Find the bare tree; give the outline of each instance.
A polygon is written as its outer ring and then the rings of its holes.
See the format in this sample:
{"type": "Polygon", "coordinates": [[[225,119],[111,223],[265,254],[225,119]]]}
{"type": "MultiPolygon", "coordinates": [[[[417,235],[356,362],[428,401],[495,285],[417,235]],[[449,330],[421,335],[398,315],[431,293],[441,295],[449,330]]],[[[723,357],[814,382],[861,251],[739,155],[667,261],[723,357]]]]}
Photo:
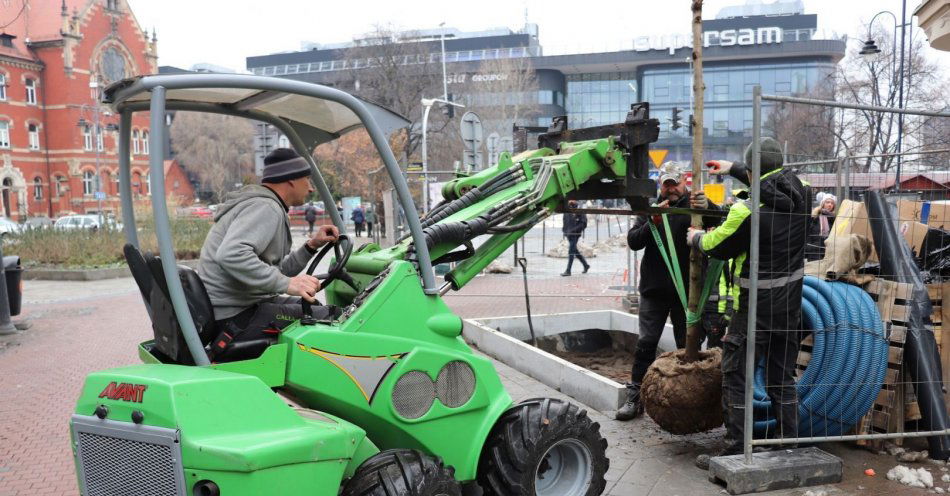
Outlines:
{"type": "MultiPolygon", "coordinates": [[[[836,158],[840,141],[836,139],[840,124],[835,118],[835,113],[832,108],[811,105],[782,103],[774,107],[766,118],[763,127],[787,148],[790,162],[836,158]]],[[[830,81],[826,81],[810,92],[796,96],[827,100],[834,99],[830,81]]],[[[834,171],[834,164],[827,164],[821,168],[826,172],[834,171]]]]}
{"type": "MultiPolygon", "coordinates": [[[[882,52],[873,59],[859,55],[854,48],[839,65],[835,76],[836,97],[838,101],[877,106],[898,107],[901,78],[899,60],[899,40],[895,43],[888,29],[878,28],[872,32],[882,52]]],[[[836,128],[836,136],[846,153],[876,155],[896,153],[898,145],[898,114],[861,110],[843,110],[838,117],[840,124],[836,128]]],[[[948,105],[945,89],[946,78],[937,63],[926,58],[923,51],[924,43],[915,33],[909,33],[903,78],[904,108],[940,109],[948,105]]],[[[913,151],[921,146],[917,137],[926,119],[909,116],[905,116],[903,126],[903,151],[913,151]]],[[[867,158],[859,166],[864,171],[877,170],[884,173],[897,165],[894,155],[879,158],[867,158]]]]}
{"type": "MultiPolygon", "coordinates": [[[[522,125],[535,124],[542,103],[553,104],[554,92],[539,92],[537,77],[530,59],[522,57],[510,58],[488,59],[480,63],[475,73],[456,75],[452,91],[456,100],[466,105],[465,111],[474,111],[482,122],[484,139],[496,132],[501,138],[511,137],[514,124],[522,125]],[[542,95],[549,101],[541,101],[542,95]]],[[[451,166],[462,156],[463,148],[458,119],[451,123],[445,122],[441,115],[438,122],[446,124],[444,131],[436,138],[430,135],[430,170],[451,170],[451,166]]],[[[487,142],[483,142],[482,146],[487,152],[487,142]]],[[[494,165],[482,162],[484,166],[494,165]]]]}
{"type": "Polygon", "coordinates": [[[422,115],[421,98],[441,95],[441,61],[433,56],[425,41],[420,41],[418,33],[410,31],[398,31],[391,26],[378,25],[370,36],[357,40],[352,48],[348,49],[346,54],[350,75],[354,85],[352,91],[359,96],[394,110],[410,120],[411,124],[403,133],[403,139],[396,141],[400,149],[393,149],[408,165],[421,143],[421,119],[422,115]]]}
{"type": "Polygon", "coordinates": [[[178,158],[185,167],[196,174],[203,186],[213,192],[217,201],[222,201],[227,192],[233,190],[236,184],[243,183],[252,170],[253,158],[253,125],[245,119],[208,113],[177,112],[171,128],[171,146],[178,158]]]}

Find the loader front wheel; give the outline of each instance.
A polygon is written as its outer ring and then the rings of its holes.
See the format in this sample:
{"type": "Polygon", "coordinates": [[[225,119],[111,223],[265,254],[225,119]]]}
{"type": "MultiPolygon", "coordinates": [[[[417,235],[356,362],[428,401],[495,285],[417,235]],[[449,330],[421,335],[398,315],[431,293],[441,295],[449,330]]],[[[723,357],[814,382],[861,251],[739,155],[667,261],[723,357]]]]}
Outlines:
{"type": "Polygon", "coordinates": [[[361,464],[351,479],[345,485],[340,496],[461,496],[461,487],[454,477],[454,470],[450,467],[446,467],[439,458],[433,458],[415,450],[403,449],[381,451],[361,464]]]}
{"type": "Polygon", "coordinates": [[[588,417],[586,411],[573,404],[556,399],[544,398],[525,401],[508,410],[495,425],[486,443],[479,463],[478,483],[486,493],[501,496],[597,496],[604,491],[606,484],[604,476],[609,466],[609,460],[606,456],[607,441],[599,434],[599,425],[588,417]]]}

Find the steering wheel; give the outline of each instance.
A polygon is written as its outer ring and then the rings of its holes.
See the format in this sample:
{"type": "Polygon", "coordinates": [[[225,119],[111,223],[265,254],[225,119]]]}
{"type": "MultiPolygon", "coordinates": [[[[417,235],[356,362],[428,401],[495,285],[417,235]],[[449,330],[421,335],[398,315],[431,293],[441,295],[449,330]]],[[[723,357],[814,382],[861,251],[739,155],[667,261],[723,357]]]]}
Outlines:
{"type": "MultiPolygon", "coordinates": [[[[314,275],[313,272],[329,251],[333,247],[335,260],[326,273],[315,274],[315,277],[321,282],[320,287],[325,288],[335,280],[340,280],[358,292],[359,290],[355,282],[345,269],[353,249],[353,243],[347,236],[341,234],[335,242],[327,243],[312,260],[304,272],[308,275],[314,275]]],[[[311,303],[302,298],[303,317],[302,322],[306,324],[314,323],[311,311],[311,303]]]]}

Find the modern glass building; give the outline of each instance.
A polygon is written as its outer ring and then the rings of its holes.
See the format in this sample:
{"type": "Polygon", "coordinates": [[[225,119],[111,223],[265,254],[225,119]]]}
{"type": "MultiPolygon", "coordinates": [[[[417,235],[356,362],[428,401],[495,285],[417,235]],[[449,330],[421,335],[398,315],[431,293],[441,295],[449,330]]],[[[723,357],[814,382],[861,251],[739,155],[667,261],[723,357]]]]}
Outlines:
{"type": "MultiPolygon", "coordinates": [[[[450,29],[417,32],[413,42],[424,44],[430,62],[441,61],[441,38],[445,34],[445,55],[449,92],[468,105],[525,103],[536,104],[538,111],[528,118],[520,119],[519,125],[547,126],[556,115],[567,115],[570,128],[586,127],[622,121],[632,102],[649,101],[652,115],[661,119],[661,135],[656,147],[669,149],[669,160],[689,160],[691,153],[689,121],[692,105],[690,54],[691,40],[687,34],[670,34],[659,36],[633,36],[619,50],[593,53],[546,53],[538,40],[538,26],[530,24],[518,31],[505,29],[468,33],[450,29]],[[505,76],[480,73],[484,59],[528,58],[536,77],[536,89],[502,95],[488,91],[478,92],[478,82],[505,76]],[[679,109],[682,127],[673,130],[670,120],[674,109],[679,109]]],[[[704,20],[704,76],[705,80],[704,153],[709,157],[738,159],[750,138],[752,122],[751,88],[760,84],[764,93],[786,95],[810,93],[828,82],[845,50],[845,38],[820,34],[816,15],[805,14],[801,0],[781,0],[768,4],[751,2],[721,10],[714,19],[704,20]]],[[[372,60],[353,56],[355,43],[329,46],[308,45],[304,51],[247,58],[247,69],[256,74],[281,76],[344,87],[353,85],[353,68],[372,68],[372,60]]],[[[407,57],[403,64],[419,64],[425,56],[407,57]]]]}

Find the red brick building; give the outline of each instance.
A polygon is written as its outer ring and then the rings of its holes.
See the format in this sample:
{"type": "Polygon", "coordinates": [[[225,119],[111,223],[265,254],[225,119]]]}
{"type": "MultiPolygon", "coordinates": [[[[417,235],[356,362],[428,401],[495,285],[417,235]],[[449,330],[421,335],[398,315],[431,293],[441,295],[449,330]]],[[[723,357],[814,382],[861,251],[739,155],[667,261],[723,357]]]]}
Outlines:
{"type": "MultiPolygon", "coordinates": [[[[19,221],[34,216],[56,217],[69,212],[84,213],[97,211],[100,204],[96,192],[101,191],[103,211],[119,214],[117,154],[118,136],[118,116],[97,105],[95,95],[110,83],[126,77],[157,72],[157,39],[141,28],[124,0],[23,0],[0,7],[0,65],[0,187],[2,206],[0,214],[19,221]]],[[[145,199],[148,194],[149,119],[145,112],[134,117],[131,153],[134,189],[145,199]]]]}

